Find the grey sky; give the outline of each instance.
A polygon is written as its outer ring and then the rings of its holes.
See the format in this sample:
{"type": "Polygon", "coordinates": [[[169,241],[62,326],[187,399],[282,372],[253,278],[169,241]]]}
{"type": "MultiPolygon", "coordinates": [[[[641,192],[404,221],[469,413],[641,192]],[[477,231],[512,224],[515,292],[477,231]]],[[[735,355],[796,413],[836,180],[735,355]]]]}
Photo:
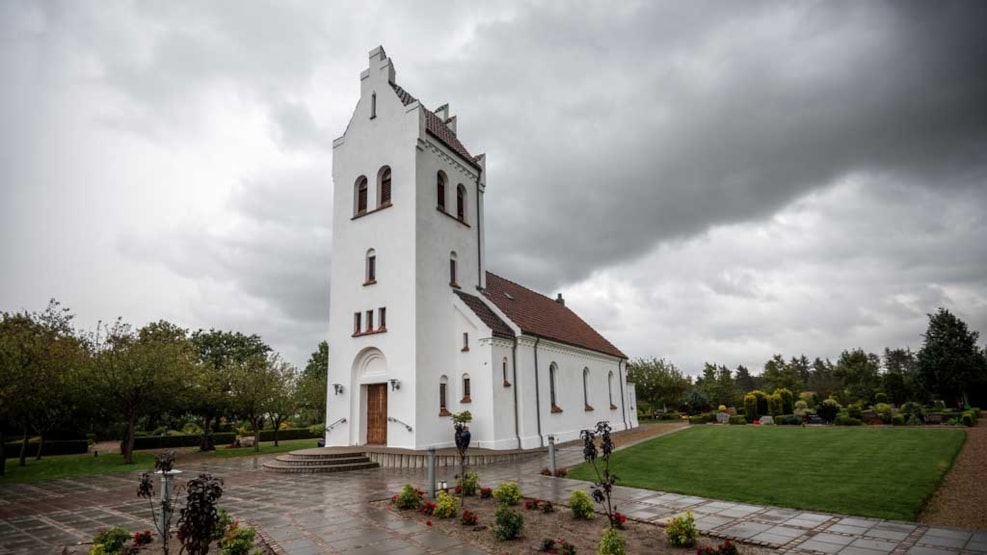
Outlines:
{"type": "Polygon", "coordinates": [[[459,120],[459,136],[474,153],[488,153],[487,230],[489,269],[550,295],[562,290],[570,305],[631,356],[665,356],[693,374],[705,360],[758,367],[773,353],[834,357],[844,348],[919,347],[928,313],[943,305],[987,333],[987,36],[981,30],[987,14],[984,2],[811,3],[765,2],[517,3],[478,7],[460,3],[369,3],[342,7],[320,2],[3,2],[0,9],[0,310],[41,309],[52,295],[74,310],[83,326],[120,316],[136,325],[160,317],[190,328],[215,327],[259,334],[299,365],[326,334],[331,235],[331,140],[342,133],[355,104],[368,50],[381,43],[396,63],[398,82],[432,109],[448,101],[459,120]]]}

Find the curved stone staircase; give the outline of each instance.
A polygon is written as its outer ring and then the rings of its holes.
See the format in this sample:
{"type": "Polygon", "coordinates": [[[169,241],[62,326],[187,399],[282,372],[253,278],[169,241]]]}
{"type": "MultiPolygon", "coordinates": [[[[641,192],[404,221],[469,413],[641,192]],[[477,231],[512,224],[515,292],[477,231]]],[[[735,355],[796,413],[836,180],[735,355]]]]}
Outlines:
{"type": "Polygon", "coordinates": [[[336,452],[320,449],[307,449],[292,452],[277,457],[262,464],[266,469],[281,473],[326,473],[375,468],[380,464],[372,461],[363,452],[336,452]]]}

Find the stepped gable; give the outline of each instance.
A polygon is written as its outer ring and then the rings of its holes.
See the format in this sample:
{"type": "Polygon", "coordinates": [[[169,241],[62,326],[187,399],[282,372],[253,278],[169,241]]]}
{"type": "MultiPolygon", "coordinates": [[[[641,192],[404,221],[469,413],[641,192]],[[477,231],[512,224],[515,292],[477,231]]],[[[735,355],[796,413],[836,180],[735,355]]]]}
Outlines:
{"type": "Polygon", "coordinates": [[[563,304],[495,274],[487,272],[484,296],[498,308],[526,334],[537,336],[613,356],[626,359],[627,356],[563,304]]]}
{"type": "MultiPolygon", "coordinates": [[[[473,166],[478,166],[477,157],[473,157],[451,129],[433,112],[422,105],[426,115],[426,131],[435,137],[444,144],[462,157],[464,161],[473,166]]],[[[417,99],[397,84],[392,82],[390,84],[403,105],[407,106],[416,101],[417,99]]]]}
{"type": "Polygon", "coordinates": [[[507,339],[513,339],[515,335],[512,329],[485,304],[481,298],[459,291],[455,292],[472,311],[479,317],[481,321],[491,329],[494,337],[499,337],[507,339]]]}

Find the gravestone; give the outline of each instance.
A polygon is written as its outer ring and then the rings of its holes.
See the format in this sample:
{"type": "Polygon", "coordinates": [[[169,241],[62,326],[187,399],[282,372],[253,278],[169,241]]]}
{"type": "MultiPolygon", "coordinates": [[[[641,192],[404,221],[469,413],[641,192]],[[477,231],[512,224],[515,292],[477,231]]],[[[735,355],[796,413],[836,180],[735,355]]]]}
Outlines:
{"type": "Polygon", "coordinates": [[[810,414],[808,418],[808,423],[811,424],[825,424],[825,420],[823,418],[816,414],[810,414]]]}
{"type": "Polygon", "coordinates": [[[762,416],[760,419],[760,424],[763,425],[774,425],[775,423],[773,417],[769,415],[765,415],[767,416],[762,416]]]}
{"type": "Polygon", "coordinates": [[[943,414],[929,414],[925,416],[925,423],[930,424],[943,424],[943,414]]]}
{"type": "Polygon", "coordinates": [[[716,418],[717,422],[721,424],[725,424],[729,423],[730,415],[726,412],[720,412],[716,414],[716,418]]]}

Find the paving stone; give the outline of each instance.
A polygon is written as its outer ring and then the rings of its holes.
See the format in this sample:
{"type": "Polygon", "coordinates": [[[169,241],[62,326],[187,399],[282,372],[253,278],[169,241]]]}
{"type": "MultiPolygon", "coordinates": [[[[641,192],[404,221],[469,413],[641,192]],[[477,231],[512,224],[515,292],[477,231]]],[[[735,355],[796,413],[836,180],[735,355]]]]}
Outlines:
{"type": "Polygon", "coordinates": [[[956,552],[950,550],[920,546],[914,546],[907,551],[907,555],[956,555],[956,552]]]}
{"type": "Polygon", "coordinates": [[[812,540],[841,546],[845,546],[852,542],[854,538],[850,536],[845,536],[827,533],[819,533],[812,537],[812,540]]]}
{"type": "Polygon", "coordinates": [[[870,528],[880,523],[881,521],[874,519],[869,519],[854,517],[843,517],[836,523],[845,525],[866,528],[870,528]]]}
{"type": "Polygon", "coordinates": [[[862,535],[870,529],[870,528],[853,526],[841,524],[835,524],[828,527],[827,530],[828,531],[839,533],[855,535],[862,535]]]}
{"type": "Polygon", "coordinates": [[[861,548],[860,547],[848,546],[839,552],[839,555],[886,555],[891,552],[889,551],[861,548]]]}
{"type": "Polygon", "coordinates": [[[898,542],[891,542],[862,538],[858,538],[849,544],[850,546],[859,548],[890,552],[897,546],[898,542]]]}
{"type": "Polygon", "coordinates": [[[768,533],[767,531],[750,538],[750,541],[766,543],[774,547],[779,547],[792,541],[792,538],[768,533]]]}
{"type": "Polygon", "coordinates": [[[907,538],[909,534],[908,532],[883,529],[878,527],[873,527],[864,535],[870,537],[888,540],[892,540],[896,542],[900,542],[907,538]]]}
{"type": "Polygon", "coordinates": [[[968,531],[949,528],[935,527],[930,527],[925,534],[927,536],[933,536],[951,538],[960,538],[968,541],[972,536],[972,532],[968,531]]]}
{"type": "Polygon", "coordinates": [[[730,518],[713,515],[708,515],[695,520],[695,524],[698,529],[705,532],[734,521],[730,518]]]}
{"type": "Polygon", "coordinates": [[[818,541],[814,539],[811,539],[795,547],[800,551],[804,550],[820,552],[830,554],[835,554],[846,547],[844,545],[840,545],[818,541]]]}
{"type": "Polygon", "coordinates": [[[980,553],[987,553],[987,542],[976,542],[971,540],[965,547],[965,551],[980,553]]]}
{"type": "Polygon", "coordinates": [[[754,522],[740,522],[719,531],[727,536],[743,539],[748,539],[771,528],[772,525],[754,522]]]}
{"type": "Polygon", "coordinates": [[[962,548],[967,543],[968,539],[965,537],[952,537],[931,535],[927,533],[917,540],[916,544],[921,544],[929,546],[952,548],[962,548]]]}
{"type": "Polygon", "coordinates": [[[767,530],[767,533],[780,536],[789,538],[790,539],[798,537],[803,535],[805,531],[800,529],[783,526],[775,526],[767,530]]]}

